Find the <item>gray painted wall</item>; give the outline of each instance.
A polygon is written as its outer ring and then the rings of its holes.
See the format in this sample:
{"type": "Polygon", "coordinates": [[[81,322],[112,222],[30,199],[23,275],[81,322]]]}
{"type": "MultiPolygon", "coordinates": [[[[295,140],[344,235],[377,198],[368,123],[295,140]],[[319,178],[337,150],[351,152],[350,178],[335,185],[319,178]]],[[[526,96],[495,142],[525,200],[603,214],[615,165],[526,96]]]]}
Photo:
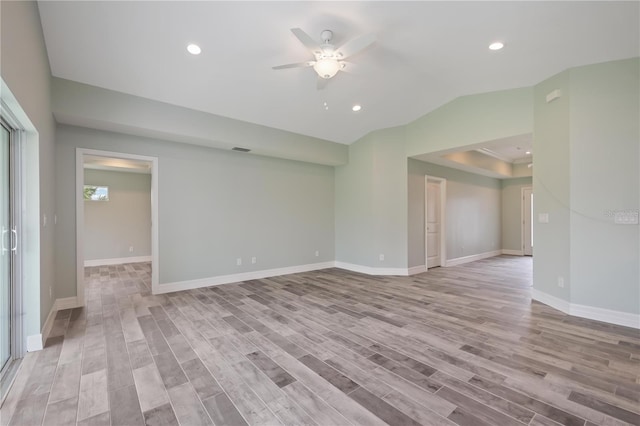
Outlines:
{"type": "Polygon", "coordinates": [[[75,295],[75,220],[74,181],[75,147],[81,147],[158,157],[159,219],[159,262],[160,284],[252,271],[330,261],[334,259],[334,180],[332,167],[264,157],[70,126],[59,126],[57,130],[56,162],[59,209],[57,278],[63,297],[75,295]],[[236,258],[243,258],[243,266],[236,266],[236,258]],[[249,259],[257,256],[257,263],[252,265],[249,259]]]}
{"type": "Polygon", "coordinates": [[[145,256],[151,256],[151,175],[127,172],[85,169],[85,185],[109,186],[109,201],[84,201],[84,256],[85,260],[96,260],[145,256]],[[133,252],[128,251],[133,246],[133,252]]]}
{"type": "Polygon", "coordinates": [[[446,186],[446,254],[447,260],[489,252],[501,249],[501,183],[499,179],[486,177],[409,158],[408,163],[408,221],[409,267],[421,266],[425,264],[425,246],[424,209],[425,175],[447,179],[446,186]]]}
{"type": "Polygon", "coordinates": [[[532,186],[532,177],[521,177],[523,178],[505,179],[501,181],[502,187],[502,249],[521,251],[523,246],[521,221],[522,215],[522,203],[521,198],[522,188],[532,186]]]}
{"type": "Polygon", "coordinates": [[[54,148],[55,126],[50,107],[50,70],[36,2],[13,2],[1,1],[0,6],[1,23],[0,46],[2,79],[11,91],[35,128],[37,133],[29,134],[26,148],[27,176],[28,204],[26,230],[27,236],[25,276],[25,328],[27,336],[39,334],[56,297],[59,297],[54,282],[54,233],[53,218],[56,210],[54,164],[54,148]],[[35,193],[39,200],[30,199],[35,193]],[[44,215],[48,218],[44,226],[44,215]],[[30,260],[35,258],[35,264],[30,260]]]}

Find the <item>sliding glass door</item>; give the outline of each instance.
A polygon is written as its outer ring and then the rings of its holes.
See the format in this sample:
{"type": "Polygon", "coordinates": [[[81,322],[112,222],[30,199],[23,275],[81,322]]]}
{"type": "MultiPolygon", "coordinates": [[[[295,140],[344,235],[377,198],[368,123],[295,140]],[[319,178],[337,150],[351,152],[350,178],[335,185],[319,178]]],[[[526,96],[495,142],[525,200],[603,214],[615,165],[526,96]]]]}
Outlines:
{"type": "Polygon", "coordinates": [[[11,148],[11,130],[0,122],[1,141],[0,152],[0,220],[1,238],[0,271],[0,377],[3,375],[11,360],[13,351],[12,344],[13,317],[12,310],[13,288],[12,258],[16,247],[17,241],[12,221],[11,148]]]}

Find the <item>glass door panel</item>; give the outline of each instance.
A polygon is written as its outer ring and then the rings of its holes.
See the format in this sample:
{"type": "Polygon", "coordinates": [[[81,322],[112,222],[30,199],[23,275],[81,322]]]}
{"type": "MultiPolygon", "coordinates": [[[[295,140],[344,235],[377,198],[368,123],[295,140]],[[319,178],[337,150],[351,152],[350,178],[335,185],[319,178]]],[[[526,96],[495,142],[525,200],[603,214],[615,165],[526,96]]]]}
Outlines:
{"type": "Polygon", "coordinates": [[[11,358],[12,351],[11,344],[12,315],[11,305],[12,293],[11,252],[12,245],[15,241],[11,231],[11,209],[10,204],[11,200],[10,171],[10,131],[0,124],[1,139],[0,154],[0,228],[1,232],[0,277],[0,371],[4,370],[11,358]]]}

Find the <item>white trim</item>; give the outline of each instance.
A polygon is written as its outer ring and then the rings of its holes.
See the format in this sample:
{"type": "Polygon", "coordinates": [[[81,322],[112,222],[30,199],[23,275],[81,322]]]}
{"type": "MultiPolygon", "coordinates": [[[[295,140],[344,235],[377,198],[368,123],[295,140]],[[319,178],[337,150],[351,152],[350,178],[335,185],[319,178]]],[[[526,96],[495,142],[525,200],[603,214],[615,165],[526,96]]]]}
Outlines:
{"type": "Polygon", "coordinates": [[[532,299],[542,303],[558,310],[564,313],[569,314],[570,310],[570,303],[565,300],[549,294],[543,292],[532,287],[531,294],[532,299]]]}
{"type": "Polygon", "coordinates": [[[532,290],[532,299],[547,305],[569,315],[623,326],[640,329],[640,315],[597,307],[575,304],[569,302],[563,299],[548,294],[534,288],[532,290]]]}
{"type": "Polygon", "coordinates": [[[59,310],[70,309],[82,306],[82,304],[79,304],[78,301],[77,297],[73,296],[72,297],[57,299],[55,302],[54,306],[56,310],[59,310]]]}
{"type": "Polygon", "coordinates": [[[448,267],[455,266],[471,262],[488,258],[498,256],[502,254],[502,250],[495,250],[493,251],[487,252],[474,255],[466,256],[448,260],[444,266],[448,267]]]}
{"type": "Polygon", "coordinates": [[[501,251],[503,255],[521,256],[525,255],[524,254],[522,250],[516,250],[502,249],[501,251]]]}
{"type": "Polygon", "coordinates": [[[425,175],[424,200],[424,241],[425,261],[425,265],[428,266],[428,240],[427,236],[428,232],[427,215],[427,202],[428,198],[427,193],[429,180],[438,183],[440,188],[440,201],[439,199],[440,207],[440,265],[433,265],[436,266],[446,266],[447,262],[446,255],[446,179],[433,176],[425,175]]]}
{"type": "Polygon", "coordinates": [[[257,279],[267,278],[277,276],[311,271],[330,268],[334,268],[334,261],[326,262],[265,270],[247,272],[243,273],[224,275],[205,278],[185,281],[162,284],[159,284],[154,294],[160,294],[199,288],[218,285],[257,279]]]}
{"type": "Polygon", "coordinates": [[[85,260],[84,263],[84,267],[89,267],[115,265],[126,264],[131,263],[152,262],[152,256],[148,256],[141,256],[131,257],[117,258],[105,259],[85,260]]]}
{"type": "Polygon", "coordinates": [[[37,351],[42,350],[44,346],[43,343],[43,335],[41,334],[36,334],[38,335],[33,335],[27,336],[26,348],[27,352],[33,352],[37,351]]]}
{"type": "Polygon", "coordinates": [[[335,267],[351,271],[365,274],[369,275],[390,276],[405,276],[409,275],[408,269],[404,268],[379,268],[336,261],[335,263],[335,267]]]}
{"type": "Polygon", "coordinates": [[[73,297],[61,298],[55,300],[44,324],[41,331],[41,334],[27,336],[27,352],[42,350],[54,324],[56,314],[59,310],[70,309],[82,306],[82,304],[79,304],[76,296],[71,296],[73,297]]]}
{"type": "Polygon", "coordinates": [[[637,329],[640,329],[640,315],[590,306],[574,304],[570,304],[570,315],[576,316],[609,323],[625,326],[637,329]]]}
{"type": "Polygon", "coordinates": [[[155,294],[159,292],[159,267],[158,206],[158,158],[125,153],[80,148],[76,148],[76,269],[76,276],[77,300],[81,307],[84,303],[84,200],[82,196],[84,184],[84,156],[88,155],[144,161],[151,163],[151,233],[152,293],[155,294]]]}
{"type": "Polygon", "coordinates": [[[425,265],[418,265],[420,266],[416,266],[408,268],[408,275],[414,275],[422,273],[427,272],[427,269],[425,265]]]}
{"type": "Polygon", "coordinates": [[[42,350],[47,339],[52,329],[57,311],[57,300],[54,300],[52,306],[45,322],[41,330],[41,334],[27,337],[27,351],[30,352],[40,350],[42,350]],[[36,344],[36,338],[39,338],[39,342],[36,344]]]}

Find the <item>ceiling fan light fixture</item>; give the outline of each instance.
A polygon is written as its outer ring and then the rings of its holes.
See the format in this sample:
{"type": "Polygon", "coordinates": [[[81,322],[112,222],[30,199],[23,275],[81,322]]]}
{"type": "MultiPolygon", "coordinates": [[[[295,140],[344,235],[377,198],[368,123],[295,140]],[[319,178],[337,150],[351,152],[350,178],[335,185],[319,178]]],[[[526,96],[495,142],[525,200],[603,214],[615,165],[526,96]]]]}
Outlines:
{"type": "Polygon", "coordinates": [[[339,61],[333,58],[325,58],[317,61],[313,66],[313,67],[316,72],[321,78],[328,79],[332,78],[341,69],[341,65],[339,61]]]}

